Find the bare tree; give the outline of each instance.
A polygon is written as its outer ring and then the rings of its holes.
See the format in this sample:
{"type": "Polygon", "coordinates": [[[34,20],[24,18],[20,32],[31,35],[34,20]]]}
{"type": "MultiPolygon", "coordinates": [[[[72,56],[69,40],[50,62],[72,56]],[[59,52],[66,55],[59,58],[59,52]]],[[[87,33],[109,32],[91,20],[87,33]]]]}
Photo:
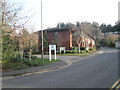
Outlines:
{"type": "Polygon", "coordinates": [[[100,40],[103,39],[103,35],[100,29],[99,28],[99,24],[97,22],[93,22],[93,24],[92,24],[88,22],[82,22],[81,25],[82,28],[83,26],[83,32],[89,37],[94,40],[96,44],[94,45],[98,45],[100,40]]]}
{"type": "Polygon", "coordinates": [[[31,44],[31,38],[29,33],[25,27],[25,26],[32,16],[33,18],[33,15],[28,16],[22,15],[21,16],[22,10],[23,10],[22,5],[18,4],[20,3],[15,3],[15,4],[10,2],[9,0],[1,0],[0,3],[0,17],[1,15],[0,20],[1,20],[0,27],[1,28],[5,28],[7,26],[11,27],[12,29],[11,31],[13,36],[11,36],[15,39],[16,36],[19,37],[19,43],[20,49],[19,49],[22,54],[21,55],[22,59],[23,57],[23,51],[27,48],[29,47],[29,43],[31,46],[30,42],[31,44]],[[17,34],[18,33],[20,34],[17,34]]]}
{"type": "Polygon", "coordinates": [[[79,52],[80,54],[80,49],[82,41],[82,31],[80,27],[79,26],[76,33],[76,37],[77,43],[79,47],[79,52]]]}
{"type": "Polygon", "coordinates": [[[1,10],[0,8],[1,14],[1,26],[0,27],[2,27],[4,25],[9,25],[13,28],[17,25],[19,24],[17,24],[21,18],[20,16],[19,18],[20,11],[22,10],[22,6],[17,5],[19,4],[14,4],[7,0],[2,0],[1,3],[1,10]]]}
{"type": "MultiPolygon", "coordinates": [[[[29,35],[29,40],[28,38],[29,46],[29,60],[31,60],[32,54],[32,48],[36,43],[36,39],[38,42],[38,37],[36,37],[36,34],[34,32],[34,26],[31,26],[29,29],[29,30],[31,33],[29,35]]],[[[38,46],[38,43],[37,44],[38,46]]]]}
{"type": "Polygon", "coordinates": [[[19,33],[19,47],[21,52],[21,56],[23,59],[24,52],[27,48],[28,50],[29,45],[29,41],[28,43],[29,39],[29,32],[27,30],[27,28],[26,30],[23,26],[23,28],[19,33]]]}
{"type": "Polygon", "coordinates": [[[79,54],[80,52],[81,41],[82,42],[81,40],[82,36],[82,30],[79,24],[79,22],[77,22],[77,25],[72,24],[70,23],[66,25],[69,27],[69,30],[70,28],[73,33],[73,42],[77,43],[77,44],[79,47],[79,54]]]}

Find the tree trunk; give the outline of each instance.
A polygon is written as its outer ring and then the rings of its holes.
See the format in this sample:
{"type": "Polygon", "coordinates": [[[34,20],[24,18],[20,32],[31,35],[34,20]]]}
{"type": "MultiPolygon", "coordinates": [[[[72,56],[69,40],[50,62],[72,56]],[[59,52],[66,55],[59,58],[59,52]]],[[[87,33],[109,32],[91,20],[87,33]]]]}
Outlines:
{"type": "Polygon", "coordinates": [[[30,48],[29,57],[30,62],[31,60],[31,55],[32,57],[31,53],[31,49],[30,48]]]}
{"type": "Polygon", "coordinates": [[[31,50],[32,52],[31,47],[31,40],[29,43],[29,50],[30,48],[29,57],[30,62],[31,60],[31,50]]]}
{"type": "Polygon", "coordinates": [[[25,51],[21,51],[21,58],[23,58],[23,52],[25,51]]]}

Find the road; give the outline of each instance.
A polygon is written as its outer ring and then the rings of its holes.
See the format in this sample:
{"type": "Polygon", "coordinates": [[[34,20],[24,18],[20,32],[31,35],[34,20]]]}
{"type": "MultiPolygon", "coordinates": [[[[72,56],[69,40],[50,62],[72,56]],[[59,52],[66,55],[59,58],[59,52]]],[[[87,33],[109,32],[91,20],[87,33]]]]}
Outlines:
{"type": "Polygon", "coordinates": [[[112,86],[118,79],[118,51],[117,49],[109,48],[103,48],[103,52],[99,54],[88,58],[84,60],[76,60],[76,62],[73,62],[70,66],[57,70],[40,74],[37,74],[29,76],[22,76],[14,78],[8,79],[3,80],[2,83],[3,88],[108,88],[112,87],[112,86]]]}

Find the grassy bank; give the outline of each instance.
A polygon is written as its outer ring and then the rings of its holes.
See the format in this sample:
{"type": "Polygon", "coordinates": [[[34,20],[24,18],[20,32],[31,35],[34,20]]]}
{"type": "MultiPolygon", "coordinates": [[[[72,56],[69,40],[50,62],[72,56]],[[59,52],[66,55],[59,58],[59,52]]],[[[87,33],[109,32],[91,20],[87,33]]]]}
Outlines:
{"type": "MultiPolygon", "coordinates": [[[[25,58],[21,60],[16,62],[3,61],[2,64],[2,71],[8,71],[19,70],[31,67],[40,66],[42,66],[42,59],[40,58],[35,58],[31,60],[27,59],[29,58],[25,58]]],[[[56,60],[52,59],[52,61],[49,61],[49,59],[44,59],[44,65],[48,65],[47,64],[59,61],[61,60],[56,60]]]]}

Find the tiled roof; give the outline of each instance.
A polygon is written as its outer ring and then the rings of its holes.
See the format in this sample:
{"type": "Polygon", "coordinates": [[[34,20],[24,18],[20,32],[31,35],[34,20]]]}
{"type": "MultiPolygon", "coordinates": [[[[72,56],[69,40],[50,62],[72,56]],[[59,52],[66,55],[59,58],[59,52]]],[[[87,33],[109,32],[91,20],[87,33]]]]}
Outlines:
{"type": "MultiPolygon", "coordinates": [[[[68,28],[51,28],[43,30],[44,31],[52,32],[57,31],[62,31],[71,30],[68,28]]],[[[41,31],[42,30],[38,31],[41,32],[41,31]]]]}

